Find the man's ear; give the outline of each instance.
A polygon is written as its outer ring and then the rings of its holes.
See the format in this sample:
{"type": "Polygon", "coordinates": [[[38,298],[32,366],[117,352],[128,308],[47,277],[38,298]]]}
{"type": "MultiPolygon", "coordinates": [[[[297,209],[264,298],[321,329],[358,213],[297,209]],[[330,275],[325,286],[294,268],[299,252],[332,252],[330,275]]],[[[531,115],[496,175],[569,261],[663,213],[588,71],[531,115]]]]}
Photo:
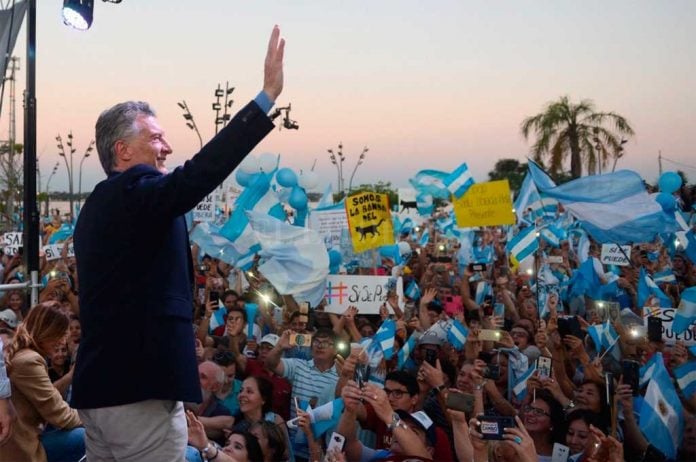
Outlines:
{"type": "Polygon", "coordinates": [[[123,140],[117,140],[114,145],[114,150],[116,158],[116,162],[117,164],[129,162],[132,158],[132,153],[129,147],[127,142],[123,140]]]}

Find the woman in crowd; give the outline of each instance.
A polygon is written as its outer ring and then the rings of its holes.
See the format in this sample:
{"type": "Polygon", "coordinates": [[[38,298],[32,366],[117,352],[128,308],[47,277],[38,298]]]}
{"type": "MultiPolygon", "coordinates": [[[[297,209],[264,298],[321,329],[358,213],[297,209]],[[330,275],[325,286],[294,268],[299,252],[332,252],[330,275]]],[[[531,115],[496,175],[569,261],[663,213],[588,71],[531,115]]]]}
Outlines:
{"type": "Polygon", "coordinates": [[[249,377],[243,381],[241,389],[238,396],[239,408],[239,412],[234,415],[234,430],[243,431],[248,431],[252,424],[262,421],[267,421],[272,422],[278,425],[284,426],[285,422],[279,415],[271,412],[273,393],[273,386],[270,381],[262,377],[249,377]]]}
{"type": "Polygon", "coordinates": [[[73,376],[73,370],[68,352],[67,343],[64,341],[59,344],[56,347],[49,357],[49,370],[48,368],[49,377],[54,386],[61,394],[65,398],[67,395],[68,387],[71,385],[73,376]]]}
{"type": "Polygon", "coordinates": [[[603,425],[596,413],[583,409],[579,409],[571,412],[567,415],[565,423],[565,439],[564,444],[568,446],[572,462],[584,462],[592,452],[595,442],[590,429],[590,425],[596,427],[606,434],[607,430],[603,425]]]}
{"type": "Polygon", "coordinates": [[[258,440],[251,432],[233,430],[227,438],[226,444],[222,449],[208,440],[203,425],[193,412],[187,411],[188,438],[189,446],[186,455],[187,462],[199,462],[205,460],[214,460],[217,462],[265,462],[265,458],[258,440]]]}
{"type": "Polygon", "coordinates": [[[70,408],[56,388],[52,385],[44,358],[53,354],[57,346],[64,342],[69,323],[69,318],[56,302],[46,302],[33,307],[22,324],[18,328],[15,336],[5,352],[5,358],[12,389],[11,399],[17,413],[17,421],[13,432],[9,440],[0,452],[0,462],[35,461],[33,462],[77,460],[85,454],[84,431],[76,410],[70,408]],[[42,428],[48,423],[53,429],[42,432],[42,428]]]}
{"type": "Polygon", "coordinates": [[[542,390],[536,390],[534,399],[528,404],[522,407],[521,412],[523,422],[526,429],[534,443],[539,462],[551,462],[551,458],[554,443],[560,440],[554,436],[562,432],[558,427],[562,424],[564,418],[561,405],[557,402],[549,392],[542,390]]]}
{"type": "Polygon", "coordinates": [[[269,421],[262,421],[253,423],[248,432],[257,438],[264,456],[264,462],[281,462],[289,460],[288,447],[286,441],[286,437],[281,426],[269,421]]]}
{"type": "Polygon", "coordinates": [[[21,292],[16,290],[9,290],[3,298],[2,305],[3,307],[0,311],[6,309],[10,309],[15,315],[18,321],[22,321],[25,315],[24,302],[24,298],[21,292]]]}

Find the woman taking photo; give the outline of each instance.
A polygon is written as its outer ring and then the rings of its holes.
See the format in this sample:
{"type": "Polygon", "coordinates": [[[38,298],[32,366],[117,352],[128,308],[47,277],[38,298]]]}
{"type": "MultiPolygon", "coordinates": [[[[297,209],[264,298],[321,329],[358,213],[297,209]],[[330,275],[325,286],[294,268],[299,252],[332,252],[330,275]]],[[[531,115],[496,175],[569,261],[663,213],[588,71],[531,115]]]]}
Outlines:
{"type": "Polygon", "coordinates": [[[12,462],[22,460],[42,462],[48,461],[77,460],[85,454],[84,432],[76,410],[70,408],[56,388],[51,383],[45,358],[52,355],[58,345],[64,342],[69,323],[69,316],[60,309],[59,303],[47,302],[33,307],[29,312],[23,323],[19,326],[11,344],[5,350],[5,360],[12,389],[11,400],[17,414],[17,420],[13,433],[0,452],[0,462],[12,462]],[[50,425],[52,429],[41,432],[46,424],[50,425]]]}

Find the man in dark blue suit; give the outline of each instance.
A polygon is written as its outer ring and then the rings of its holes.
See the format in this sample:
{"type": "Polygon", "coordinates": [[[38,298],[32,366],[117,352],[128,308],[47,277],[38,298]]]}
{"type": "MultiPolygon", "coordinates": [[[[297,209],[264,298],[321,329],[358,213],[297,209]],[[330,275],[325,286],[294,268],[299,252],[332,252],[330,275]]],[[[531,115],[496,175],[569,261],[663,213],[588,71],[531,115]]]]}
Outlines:
{"type": "Polygon", "coordinates": [[[87,456],[89,461],[183,461],[188,437],[182,402],[201,402],[192,326],[192,262],[184,214],[214,190],[274,127],[266,114],[282,90],[284,42],[276,25],[271,35],[265,62],[263,91],[234,117],[229,124],[196,155],[171,173],[165,174],[164,161],[172,151],[150,107],[142,102],[121,103],[102,113],[96,123],[96,141],[100,160],[108,178],[97,185],[82,209],[74,234],[74,242],[80,286],[80,309],[82,335],[74,374],[72,404],[78,410],[86,429],[87,456]]]}

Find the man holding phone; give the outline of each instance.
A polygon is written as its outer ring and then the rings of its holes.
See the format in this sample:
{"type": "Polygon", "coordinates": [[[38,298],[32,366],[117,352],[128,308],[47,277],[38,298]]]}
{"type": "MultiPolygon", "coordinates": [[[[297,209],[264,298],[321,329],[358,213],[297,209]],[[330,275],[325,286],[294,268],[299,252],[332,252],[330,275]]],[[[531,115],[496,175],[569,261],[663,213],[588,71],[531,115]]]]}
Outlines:
{"type": "Polygon", "coordinates": [[[74,245],[80,283],[80,313],[82,333],[74,375],[72,402],[85,426],[88,460],[156,460],[183,461],[187,439],[187,428],[182,401],[202,402],[192,325],[192,294],[194,273],[184,214],[214,190],[274,127],[267,114],[282,90],[284,44],[277,26],[273,28],[265,60],[263,90],[246,106],[196,155],[182,166],[168,173],[164,163],[172,150],[152,109],[147,103],[132,101],[118,104],[100,114],[96,126],[96,145],[100,160],[108,178],[98,184],[83,206],[75,228],[74,245]]]}

